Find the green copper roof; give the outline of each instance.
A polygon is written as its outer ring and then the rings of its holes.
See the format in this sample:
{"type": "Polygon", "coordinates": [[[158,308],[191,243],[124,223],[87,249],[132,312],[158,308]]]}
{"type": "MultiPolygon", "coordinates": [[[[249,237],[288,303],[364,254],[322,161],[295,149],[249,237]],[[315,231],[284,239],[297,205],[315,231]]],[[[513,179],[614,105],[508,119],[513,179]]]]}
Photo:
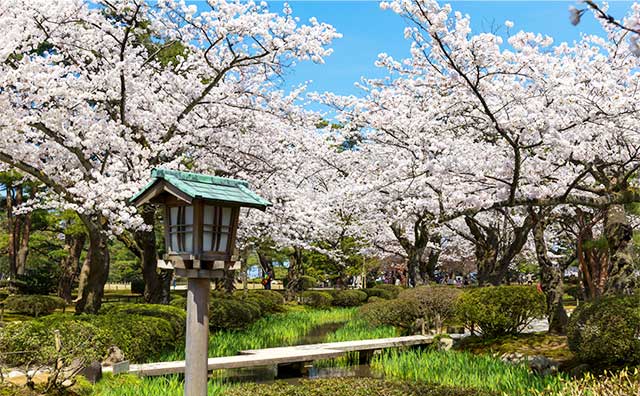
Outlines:
{"type": "Polygon", "coordinates": [[[270,202],[264,199],[249,189],[249,184],[245,181],[208,175],[161,169],[153,169],[151,175],[154,179],[130,200],[134,201],[157,183],[162,180],[168,183],[193,199],[198,198],[209,200],[233,203],[242,206],[255,207],[264,210],[267,206],[271,206],[270,202]]]}

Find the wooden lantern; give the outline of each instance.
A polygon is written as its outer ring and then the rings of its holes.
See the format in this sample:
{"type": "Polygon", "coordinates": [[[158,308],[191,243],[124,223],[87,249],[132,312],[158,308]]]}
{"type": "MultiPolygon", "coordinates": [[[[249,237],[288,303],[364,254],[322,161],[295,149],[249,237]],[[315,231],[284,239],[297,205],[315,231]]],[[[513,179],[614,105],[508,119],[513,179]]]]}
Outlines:
{"type": "Polygon", "coordinates": [[[131,200],[137,206],[149,203],[164,205],[164,221],[166,253],[164,259],[172,262],[177,275],[192,278],[221,278],[225,269],[239,269],[240,263],[234,253],[240,207],[252,207],[264,210],[271,204],[250,190],[246,182],[233,179],[170,170],[156,169],[152,171],[153,180],[131,200]]]}
{"type": "Polygon", "coordinates": [[[153,180],[130,200],[137,206],[147,203],[163,204],[165,211],[164,221],[166,252],[164,259],[172,262],[177,275],[187,277],[187,312],[185,358],[185,396],[207,396],[208,362],[207,358],[209,325],[208,317],[210,294],[210,278],[223,278],[225,269],[237,269],[241,265],[233,254],[240,207],[250,207],[264,210],[271,204],[250,190],[248,184],[243,181],[206,175],[159,169],[154,169],[152,173],[153,180]]]}

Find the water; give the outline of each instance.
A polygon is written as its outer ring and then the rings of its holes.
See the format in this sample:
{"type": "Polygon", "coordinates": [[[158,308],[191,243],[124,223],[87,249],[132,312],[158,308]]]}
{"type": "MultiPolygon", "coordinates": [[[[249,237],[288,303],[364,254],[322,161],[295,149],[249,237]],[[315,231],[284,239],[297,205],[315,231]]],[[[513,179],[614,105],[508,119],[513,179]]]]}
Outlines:
{"type": "Polygon", "coordinates": [[[326,341],[328,335],[336,331],[345,325],[345,322],[340,322],[338,323],[327,323],[314,328],[306,335],[300,338],[294,345],[305,345],[322,343],[326,341]]]}
{"type": "MultiPolygon", "coordinates": [[[[277,381],[283,381],[292,384],[298,383],[300,379],[310,379],[344,377],[374,377],[369,364],[349,365],[341,365],[337,366],[330,361],[319,361],[288,365],[282,365],[278,367],[272,365],[259,367],[221,370],[212,372],[211,377],[231,383],[249,382],[264,383],[271,383],[277,381]]],[[[300,338],[294,345],[306,345],[326,342],[328,335],[343,327],[345,322],[324,324],[313,329],[306,335],[300,338]]]]}

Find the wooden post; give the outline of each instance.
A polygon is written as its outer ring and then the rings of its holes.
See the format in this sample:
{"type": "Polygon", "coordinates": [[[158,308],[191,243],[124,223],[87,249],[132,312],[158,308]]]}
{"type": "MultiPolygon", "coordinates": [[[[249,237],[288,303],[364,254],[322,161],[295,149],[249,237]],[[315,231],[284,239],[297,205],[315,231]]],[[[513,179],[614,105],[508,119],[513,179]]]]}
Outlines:
{"type": "Polygon", "coordinates": [[[210,285],[210,278],[188,278],[187,307],[186,342],[185,375],[185,396],[207,396],[208,371],[208,339],[209,329],[208,316],[210,285]]]}

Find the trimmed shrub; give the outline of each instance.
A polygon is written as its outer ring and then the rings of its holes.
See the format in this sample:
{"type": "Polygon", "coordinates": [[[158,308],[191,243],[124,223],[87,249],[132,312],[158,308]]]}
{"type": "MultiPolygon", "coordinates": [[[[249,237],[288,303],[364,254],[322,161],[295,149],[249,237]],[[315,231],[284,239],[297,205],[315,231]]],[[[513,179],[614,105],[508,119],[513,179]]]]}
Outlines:
{"type": "Polygon", "coordinates": [[[185,297],[179,296],[173,296],[170,301],[168,305],[184,310],[186,310],[186,305],[187,301],[185,297]]]}
{"type": "Polygon", "coordinates": [[[363,289],[363,291],[368,295],[369,299],[372,297],[377,297],[379,298],[388,300],[393,299],[397,297],[397,294],[389,290],[384,289],[375,287],[373,288],[363,289]]]}
{"type": "Polygon", "coordinates": [[[140,295],[144,294],[145,287],[145,283],[143,279],[139,278],[134,278],[131,282],[131,293],[136,294],[140,294],[140,295]]]}
{"type": "Polygon", "coordinates": [[[316,278],[306,275],[302,275],[299,279],[298,285],[297,286],[297,290],[300,291],[305,291],[311,288],[316,286],[318,282],[317,282],[316,278]]]}
{"type": "Polygon", "coordinates": [[[580,360],[592,363],[600,363],[604,365],[610,365],[619,363],[634,364],[640,363],[640,295],[626,297],[609,297],[593,302],[586,302],[578,306],[571,316],[568,328],[568,343],[570,348],[580,360]]]}
{"type": "Polygon", "coordinates": [[[4,301],[5,307],[6,309],[20,313],[37,317],[43,314],[50,314],[57,309],[66,308],[66,304],[64,300],[56,296],[40,295],[13,295],[8,297],[4,301]]]}
{"type": "Polygon", "coordinates": [[[126,358],[134,362],[142,362],[156,358],[163,352],[173,347],[184,334],[184,312],[174,307],[165,306],[143,305],[139,308],[129,307],[125,303],[123,308],[107,307],[108,314],[92,315],[80,315],[56,314],[28,321],[11,323],[0,330],[0,351],[12,352],[29,351],[25,354],[10,354],[4,357],[8,364],[19,365],[31,360],[35,363],[50,365],[55,361],[55,340],[53,330],[59,330],[63,347],[63,359],[80,359],[84,361],[98,360],[105,356],[109,347],[116,346],[122,350],[126,358]],[[178,329],[177,322],[179,315],[182,322],[178,329]]]}
{"type": "Polygon", "coordinates": [[[421,327],[432,329],[439,331],[443,330],[444,323],[454,317],[455,313],[456,302],[461,293],[459,289],[453,287],[443,286],[423,286],[404,290],[399,294],[398,299],[405,299],[415,304],[417,319],[421,319],[421,327]]]}
{"type": "Polygon", "coordinates": [[[77,359],[84,362],[100,359],[106,350],[104,343],[100,338],[100,329],[88,322],[80,320],[76,320],[74,316],[62,314],[55,314],[41,319],[10,323],[0,330],[0,351],[7,354],[1,357],[7,365],[20,366],[28,363],[37,364],[53,365],[58,357],[62,359],[67,366],[72,360],[77,359]],[[60,355],[55,350],[55,331],[59,332],[62,348],[60,355]]]}
{"type": "MultiPolygon", "coordinates": [[[[395,299],[391,300],[383,300],[373,301],[362,306],[358,311],[358,316],[365,321],[375,326],[386,325],[393,326],[401,330],[405,334],[411,333],[415,328],[415,323],[418,313],[415,304],[406,299],[395,299]]],[[[377,298],[374,296],[372,299],[377,298]]]]}
{"type": "Polygon", "coordinates": [[[301,294],[301,300],[303,304],[316,308],[325,309],[330,307],[334,298],[329,293],[320,291],[306,291],[301,294]]]}
{"type": "Polygon", "coordinates": [[[157,317],[120,313],[111,315],[85,315],[81,317],[100,329],[99,336],[105,352],[107,348],[113,345],[118,346],[123,352],[126,358],[134,362],[142,362],[155,358],[175,344],[177,337],[171,324],[165,319],[157,317]]]}
{"type": "Polygon", "coordinates": [[[371,296],[367,299],[367,303],[371,303],[375,302],[386,301],[387,299],[382,298],[375,296],[371,296]]]}
{"type": "Polygon", "coordinates": [[[402,287],[390,284],[376,284],[373,288],[386,290],[394,294],[394,298],[398,297],[399,293],[405,288],[402,288],[402,287]]]}
{"type": "Polygon", "coordinates": [[[210,303],[209,312],[209,325],[212,330],[241,330],[261,317],[260,306],[254,302],[230,298],[213,298],[210,303]]]}
{"type": "Polygon", "coordinates": [[[252,301],[258,304],[263,315],[280,312],[282,312],[285,301],[283,295],[273,290],[251,290],[247,291],[246,298],[243,290],[234,292],[233,296],[240,299],[252,301]]]}
{"type": "Polygon", "coordinates": [[[544,316],[546,312],[546,300],[544,294],[532,286],[499,286],[497,287],[486,287],[473,289],[463,292],[457,300],[456,307],[456,313],[459,320],[473,332],[477,332],[487,339],[508,334],[516,334],[521,331],[535,318],[544,316]]]}
{"type": "Polygon", "coordinates": [[[26,273],[15,278],[7,282],[9,287],[14,290],[19,294],[26,295],[46,295],[55,292],[58,284],[58,275],[57,266],[54,264],[47,264],[40,268],[27,269],[26,273]]]}
{"type": "Polygon", "coordinates": [[[148,316],[160,318],[166,320],[171,326],[176,339],[181,339],[185,336],[186,314],[184,310],[169,305],[151,304],[129,304],[104,304],[100,313],[117,316],[122,314],[148,316]]]}
{"type": "Polygon", "coordinates": [[[578,300],[582,300],[583,298],[581,289],[579,285],[571,284],[569,284],[564,286],[564,293],[570,296],[574,299],[578,300]]]}
{"type": "Polygon", "coordinates": [[[342,307],[353,307],[362,305],[366,301],[368,297],[366,293],[362,291],[358,290],[337,290],[332,293],[333,300],[332,303],[333,306],[342,307]]]}

